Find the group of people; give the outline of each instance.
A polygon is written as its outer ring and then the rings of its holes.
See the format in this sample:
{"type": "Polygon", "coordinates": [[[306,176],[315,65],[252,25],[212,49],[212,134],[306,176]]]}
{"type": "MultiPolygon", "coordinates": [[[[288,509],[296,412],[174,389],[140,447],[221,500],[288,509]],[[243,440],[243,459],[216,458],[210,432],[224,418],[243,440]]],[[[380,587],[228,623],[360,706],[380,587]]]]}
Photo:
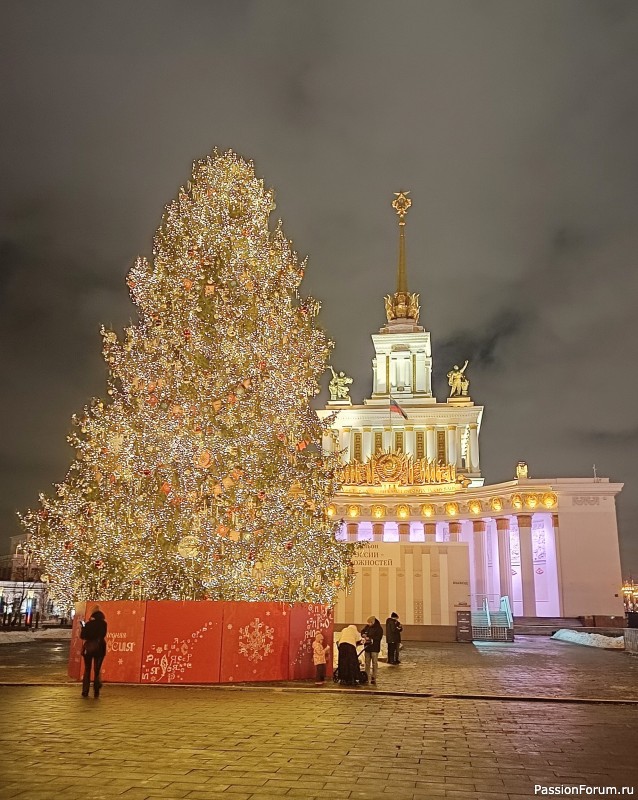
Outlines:
{"type": "MultiPolygon", "coordinates": [[[[372,685],[377,684],[378,661],[384,631],[381,622],[374,616],[370,616],[360,633],[355,625],[349,625],[341,631],[338,648],[338,674],[339,682],[346,685],[356,685],[361,682],[359,659],[357,647],[363,646],[366,673],[372,685]]],[[[386,621],[385,633],[388,650],[388,664],[400,664],[399,654],[400,650],[402,627],[397,613],[393,611],[386,621]]],[[[325,682],[326,662],[331,647],[324,645],[323,634],[317,634],[313,647],[313,658],[316,669],[316,684],[321,686],[325,682]]]]}

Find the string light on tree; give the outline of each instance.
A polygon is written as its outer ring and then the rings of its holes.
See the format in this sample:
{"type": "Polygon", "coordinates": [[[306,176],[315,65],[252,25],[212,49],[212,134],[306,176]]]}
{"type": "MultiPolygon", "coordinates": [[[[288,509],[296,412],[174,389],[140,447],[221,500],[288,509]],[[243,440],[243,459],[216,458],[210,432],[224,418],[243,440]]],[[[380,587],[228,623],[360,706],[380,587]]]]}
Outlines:
{"type": "Polygon", "coordinates": [[[168,207],[154,239],[153,260],[137,259],[126,281],[138,310],[140,322],[125,329],[123,337],[103,328],[103,352],[109,371],[107,403],[95,398],[73,421],[75,429],[69,440],[76,452],[75,462],[53,496],[40,495],[40,507],[22,517],[59,603],[87,599],[175,599],[186,596],[215,599],[332,602],[336,591],[350,582],[347,568],[353,549],[334,539],[339,525],[327,511],[337,487],[338,454],[322,453],[320,442],[333,420],[320,421],[310,406],[333,345],[316,323],[320,303],[297,292],[305,270],[278,223],[272,231],[269,226],[274,196],[255,175],[253,165],[229,151],[194,164],[191,180],[168,207]]]}

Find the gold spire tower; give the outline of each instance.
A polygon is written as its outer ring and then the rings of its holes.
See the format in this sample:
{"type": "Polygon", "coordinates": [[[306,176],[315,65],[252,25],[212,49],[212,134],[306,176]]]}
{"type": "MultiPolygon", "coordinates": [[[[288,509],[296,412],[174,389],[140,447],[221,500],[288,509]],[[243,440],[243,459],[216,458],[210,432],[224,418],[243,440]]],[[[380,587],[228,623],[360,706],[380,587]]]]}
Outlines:
{"type": "Polygon", "coordinates": [[[397,270],[397,286],[395,294],[385,296],[385,306],[388,323],[404,323],[417,325],[420,311],[418,294],[408,292],[405,247],[405,217],[412,204],[412,200],[408,197],[409,191],[395,193],[392,205],[399,218],[399,254],[397,270]]]}

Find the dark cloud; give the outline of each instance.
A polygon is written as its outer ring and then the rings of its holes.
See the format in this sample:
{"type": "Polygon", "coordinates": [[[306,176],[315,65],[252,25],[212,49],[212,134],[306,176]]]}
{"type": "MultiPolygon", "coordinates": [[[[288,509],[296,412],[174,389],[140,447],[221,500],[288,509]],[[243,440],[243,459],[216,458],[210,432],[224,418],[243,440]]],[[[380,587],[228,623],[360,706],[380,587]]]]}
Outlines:
{"type": "Polygon", "coordinates": [[[486,407],[481,435],[483,468],[490,482],[511,478],[515,461],[525,458],[535,476],[589,475],[595,462],[598,473],[627,483],[619,504],[624,565],[638,573],[635,424],[638,270],[638,148],[638,8],[632,0],[433,2],[365,2],[150,2],[98,4],[67,0],[13,5],[5,11],[0,37],[0,338],[4,432],[0,445],[2,536],[16,532],[12,514],[64,473],[71,454],[64,442],[71,414],[105,386],[98,331],[101,323],[123,326],[134,312],[123,281],[135,255],[148,253],[162,209],[188,177],[190,162],[219,145],[254,159],[260,174],[277,190],[278,214],[299,252],[311,255],[304,289],[323,300],[323,323],[337,343],[333,361],[354,376],[354,399],[369,395],[373,349],[369,337],[383,322],[383,295],[394,288],[397,226],[388,202],[399,188],[411,188],[414,204],[407,222],[409,287],[421,293],[423,323],[432,331],[436,390],[444,396],[446,371],[468,357],[473,396],[486,407]]]}

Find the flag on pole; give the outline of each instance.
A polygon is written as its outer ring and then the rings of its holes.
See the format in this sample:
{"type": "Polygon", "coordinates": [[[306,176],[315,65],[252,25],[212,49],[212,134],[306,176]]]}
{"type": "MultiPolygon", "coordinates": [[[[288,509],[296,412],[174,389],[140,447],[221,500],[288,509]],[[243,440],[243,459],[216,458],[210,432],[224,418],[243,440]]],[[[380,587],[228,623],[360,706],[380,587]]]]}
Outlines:
{"type": "Polygon", "coordinates": [[[395,412],[401,415],[404,419],[408,419],[407,415],[394,398],[390,394],[390,412],[395,412]]]}

